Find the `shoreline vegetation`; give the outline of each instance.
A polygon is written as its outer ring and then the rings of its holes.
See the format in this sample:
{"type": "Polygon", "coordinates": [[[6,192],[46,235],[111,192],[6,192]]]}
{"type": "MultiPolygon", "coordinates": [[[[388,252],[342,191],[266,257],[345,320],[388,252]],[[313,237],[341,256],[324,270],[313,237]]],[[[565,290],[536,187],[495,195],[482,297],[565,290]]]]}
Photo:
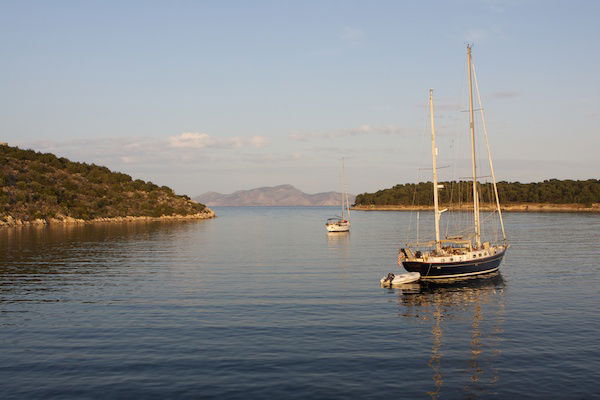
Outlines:
{"type": "MultiPolygon", "coordinates": [[[[497,187],[500,200],[501,209],[505,211],[526,212],[600,212],[600,180],[596,179],[580,180],[565,180],[552,179],[541,182],[526,183],[501,181],[497,183],[497,187]]],[[[372,193],[365,193],[357,195],[354,206],[354,210],[433,210],[433,188],[431,182],[422,182],[415,184],[401,184],[372,193]]],[[[444,188],[439,193],[440,207],[452,210],[472,210],[472,181],[447,181],[438,183],[444,188]]],[[[492,185],[488,182],[479,184],[480,201],[482,210],[494,210],[495,198],[492,185]]]]}
{"type": "MultiPolygon", "coordinates": [[[[501,205],[501,211],[506,212],[583,212],[587,213],[592,212],[596,212],[600,213],[600,203],[595,203],[591,205],[576,204],[560,204],[538,203],[515,203],[511,204],[501,205]]],[[[403,205],[355,205],[350,210],[365,211],[428,211],[433,210],[433,206],[403,205]]],[[[440,205],[440,208],[447,208],[451,211],[473,211],[472,206],[465,205],[461,206],[440,205]]],[[[492,211],[496,208],[491,205],[481,205],[481,211],[492,211]]]]}
{"type": "Polygon", "coordinates": [[[134,180],[127,174],[112,171],[105,167],[81,162],[74,162],[50,153],[43,153],[0,144],[0,226],[13,226],[59,224],[76,224],[98,222],[115,222],[207,219],[215,217],[215,213],[204,205],[192,200],[187,195],[176,195],[171,188],[138,179],[134,180]]]}

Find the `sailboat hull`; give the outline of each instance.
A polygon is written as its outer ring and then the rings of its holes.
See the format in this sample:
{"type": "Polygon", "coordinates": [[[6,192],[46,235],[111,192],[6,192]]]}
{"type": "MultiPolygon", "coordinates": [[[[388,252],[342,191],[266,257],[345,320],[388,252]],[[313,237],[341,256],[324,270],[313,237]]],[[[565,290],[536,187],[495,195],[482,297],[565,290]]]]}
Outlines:
{"type": "Polygon", "coordinates": [[[457,262],[435,263],[420,261],[403,261],[402,264],[405,269],[410,272],[419,272],[421,275],[421,279],[438,279],[457,278],[482,274],[486,274],[498,270],[505,253],[505,250],[489,257],[457,262]]]}
{"type": "Polygon", "coordinates": [[[326,228],[328,232],[348,232],[350,229],[350,223],[348,222],[340,222],[338,223],[334,223],[326,224],[326,228]]]}

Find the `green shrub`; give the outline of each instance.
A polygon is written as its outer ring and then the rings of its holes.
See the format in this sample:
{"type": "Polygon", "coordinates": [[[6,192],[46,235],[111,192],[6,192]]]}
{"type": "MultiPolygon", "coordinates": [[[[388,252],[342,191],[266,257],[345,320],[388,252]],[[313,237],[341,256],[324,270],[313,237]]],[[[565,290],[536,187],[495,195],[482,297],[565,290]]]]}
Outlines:
{"type": "Polygon", "coordinates": [[[58,214],[87,219],[97,217],[130,216],[156,216],[177,214],[185,215],[201,211],[205,206],[189,201],[189,196],[176,196],[173,190],[165,186],[160,187],[151,182],[133,179],[127,174],[111,172],[108,168],[91,164],[72,162],[65,158],[58,158],[52,154],[19,149],[15,147],[0,146],[0,211],[19,219],[47,218],[58,214]]]}

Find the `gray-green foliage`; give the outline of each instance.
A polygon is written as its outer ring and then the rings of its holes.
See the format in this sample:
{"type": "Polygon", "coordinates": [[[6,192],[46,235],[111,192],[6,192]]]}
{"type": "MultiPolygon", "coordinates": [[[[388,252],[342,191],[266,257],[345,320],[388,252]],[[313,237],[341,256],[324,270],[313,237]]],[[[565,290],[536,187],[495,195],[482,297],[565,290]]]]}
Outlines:
{"type": "Polygon", "coordinates": [[[52,154],[20,149],[16,147],[0,146],[0,218],[10,217],[26,220],[41,218],[43,219],[64,216],[86,219],[105,217],[140,216],[185,215],[195,214],[205,210],[205,206],[190,200],[189,196],[177,196],[170,188],[139,180],[133,180],[129,175],[111,171],[105,167],[87,163],[73,162],[65,158],[59,158],[52,154]]]}
{"type": "MultiPolygon", "coordinates": [[[[594,203],[600,203],[600,180],[595,179],[583,180],[562,180],[553,179],[534,183],[506,182],[498,182],[497,186],[501,201],[507,203],[536,203],[569,204],[578,203],[590,206],[594,203]]],[[[384,189],[373,193],[364,193],[357,196],[355,202],[358,205],[432,205],[433,189],[431,182],[421,182],[417,184],[400,184],[388,189],[384,189]]],[[[439,192],[441,203],[453,203],[470,202],[472,198],[472,183],[467,181],[454,181],[450,182],[442,182],[444,189],[439,192]]],[[[493,200],[491,184],[482,184],[480,190],[484,201],[493,200]]]]}

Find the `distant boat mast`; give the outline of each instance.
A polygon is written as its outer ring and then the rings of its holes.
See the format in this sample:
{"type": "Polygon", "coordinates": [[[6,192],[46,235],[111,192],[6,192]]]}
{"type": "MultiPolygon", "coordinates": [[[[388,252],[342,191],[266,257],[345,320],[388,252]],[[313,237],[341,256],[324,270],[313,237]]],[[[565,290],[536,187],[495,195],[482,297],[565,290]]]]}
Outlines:
{"type": "Polygon", "coordinates": [[[345,183],[345,162],[344,157],[342,157],[341,174],[341,179],[340,177],[341,185],[341,216],[344,220],[344,211],[346,211],[346,215],[349,221],[350,217],[349,200],[348,196],[345,183]]]}

